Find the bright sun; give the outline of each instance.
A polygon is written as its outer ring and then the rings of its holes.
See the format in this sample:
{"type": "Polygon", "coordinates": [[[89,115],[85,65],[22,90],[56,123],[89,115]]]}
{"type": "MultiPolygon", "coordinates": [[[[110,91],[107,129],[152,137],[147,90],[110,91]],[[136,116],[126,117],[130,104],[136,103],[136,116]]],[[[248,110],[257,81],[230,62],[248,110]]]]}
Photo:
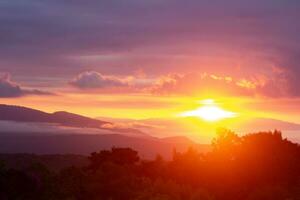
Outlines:
{"type": "Polygon", "coordinates": [[[204,105],[201,107],[195,110],[185,112],[181,114],[181,116],[186,117],[198,117],[204,120],[209,121],[217,121],[228,118],[232,118],[236,116],[237,114],[233,112],[227,111],[221,108],[217,105],[213,102],[215,101],[208,99],[210,100],[206,100],[202,101],[204,105]]]}

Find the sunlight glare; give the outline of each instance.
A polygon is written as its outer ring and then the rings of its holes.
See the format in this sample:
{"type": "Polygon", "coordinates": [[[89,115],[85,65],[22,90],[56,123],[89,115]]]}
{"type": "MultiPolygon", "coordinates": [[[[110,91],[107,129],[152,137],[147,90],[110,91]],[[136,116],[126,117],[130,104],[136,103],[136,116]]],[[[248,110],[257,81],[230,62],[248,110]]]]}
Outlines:
{"type": "Polygon", "coordinates": [[[198,117],[206,121],[218,121],[223,119],[236,117],[237,114],[233,112],[227,111],[214,104],[213,100],[205,101],[207,100],[203,101],[203,106],[195,110],[185,112],[180,115],[183,117],[198,117]]]}

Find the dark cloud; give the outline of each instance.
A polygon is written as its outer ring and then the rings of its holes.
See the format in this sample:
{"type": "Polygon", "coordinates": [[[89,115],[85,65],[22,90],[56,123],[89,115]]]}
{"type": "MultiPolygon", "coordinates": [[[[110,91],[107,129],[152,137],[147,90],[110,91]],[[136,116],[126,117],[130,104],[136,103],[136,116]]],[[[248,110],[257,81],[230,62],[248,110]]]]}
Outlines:
{"type": "Polygon", "coordinates": [[[300,78],[299,80],[300,74],[300,46],[298,46],[298,49],[288,55],[286,55],[283,59],[283,61],[278,63],[278,65],[282,70],[282,72],[278,74],[278,80],[282,80],[286,83],[285,84],[283,83],[285,87],[287,95],[291,97],[300,97],[300,86],[299,88],[300,82],[300,78]]]}
{"type": "Polygon", "coordinates": [[[299,80],[300,72],[300,46],[297,44],[292,44],[287,42],[281,46],[273,45],[273,51],[271,55],[269,55],[269,59],[273,65],[272,69],[273,73],[268,76],[269,80],[266,84],[266,87],[261,89],[270,94],[272,93],[274,97],[292,97],[290,98],[300,97],[300,78],[299,80]]]}
{"type": "Polygon", "coordinates": [[[128,82],[119,78],[112,76],[106,76],[94,71],[88,71],[80,74],[70,82],[70,84],[81,89],[99,89],[117,87],[124,87],[129,86],[128,82]]]}
{"type": "Polygon", "coordinates": [[[39,90],[33,89],[25,89],[21,88],[21,86],[16,83],[12,81],[11,82],[10,76],[9,74],[5,74],[1,76],[0,77],[0,98],[20,97],[22,96],[29,95],[52,95],[52,93],[47,92],[39,90]]]}
{"type": "Polygon", "coordinates": [[[274,30],[273,37],[283,34],[277,31],[283,26],[281,25],[298,19],[289,17],[293,14],[298,6],[297,2],[280,3],[268,0],[260,1],[243,2],[234,0],[224,2],[212,3],[208,1],[197,1],[193,0],[186,2],[170,0],[164,1],[142,1],[132,0],[124,2],[116,1],[88,1],[84,3],[80,1],[56,1],[48,0],[44,1],[32,0],[19,2],[5,0],[0,3],[1,41],[0,55],[9,60],[18,55],[20,60],[30,63],[34,62],[32,58],[49,62],[43,64],[43,68],[58,65],[55,61],[62,62],[64,56],[73,55],[105,54],[115,52],[124,52],[139,49],[154,45],[158,47],[172,44],[173,42],[182,43],[191,41],[199,43],[206,41],[224,42],[227,38],[232,44],[245,45],[251,41],[257,43],[269,38],[269,34],[274,30]],[[261,37],[260,41],[255,41],[256,37],[261,37]]]}
{"type": "Polygon", "coordinates": [[[19,85],[18,85],[14,83],[10,80],[10,76],[7,74],[5,75],[3,75],[0,79],[0,97],[18,97],[23,95],[23,92],[19,85]]]}

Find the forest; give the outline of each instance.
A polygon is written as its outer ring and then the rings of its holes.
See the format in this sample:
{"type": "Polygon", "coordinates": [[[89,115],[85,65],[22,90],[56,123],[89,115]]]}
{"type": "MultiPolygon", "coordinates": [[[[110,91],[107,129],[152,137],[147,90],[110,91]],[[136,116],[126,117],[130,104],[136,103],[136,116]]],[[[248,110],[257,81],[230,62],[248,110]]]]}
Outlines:
{"type": "Polygon", "coordinates": [[[138,152],[130,148],[113,147],[109,150],[103,150],[91,153],[86,164],[82,166],[70,166],[58,171],[49,170],[47,165],[32,161],[27,167],[17,169],[8,167],[3,160],[0,165],[0,200],[7,200],[111,200],[300,200],[300,146],[282,137],[281,131],[272,131],[253,133],[241,136],[227,129],[219,129],[216,136],[212,141],[210,151],[206,153],[200,152],[192,148],[184,152],[178,152],[174,148],[172,160],[167,160],[158,154],[154,160],[146,160],[140,157],[138,152]]]}

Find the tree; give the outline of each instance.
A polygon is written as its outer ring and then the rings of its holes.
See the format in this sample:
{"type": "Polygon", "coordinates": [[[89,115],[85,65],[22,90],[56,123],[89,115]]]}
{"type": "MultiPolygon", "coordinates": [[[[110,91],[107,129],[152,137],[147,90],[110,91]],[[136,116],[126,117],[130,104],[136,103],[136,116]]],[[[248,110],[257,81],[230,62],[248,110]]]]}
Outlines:
{"type": "Polygon", "coordinates": [[[129,148],[118,148],[114,147],[110,150],[112,151],[104,150],[103,150],[98,153],[94,152],[88,157],[90,161],[90,165],[89,167],[90,169],[97,170],[102,163],[109,162],[114,163],[120,165],[131,165],[139,161],[140,159],[138,155],[138,152],[129,148]]]}

